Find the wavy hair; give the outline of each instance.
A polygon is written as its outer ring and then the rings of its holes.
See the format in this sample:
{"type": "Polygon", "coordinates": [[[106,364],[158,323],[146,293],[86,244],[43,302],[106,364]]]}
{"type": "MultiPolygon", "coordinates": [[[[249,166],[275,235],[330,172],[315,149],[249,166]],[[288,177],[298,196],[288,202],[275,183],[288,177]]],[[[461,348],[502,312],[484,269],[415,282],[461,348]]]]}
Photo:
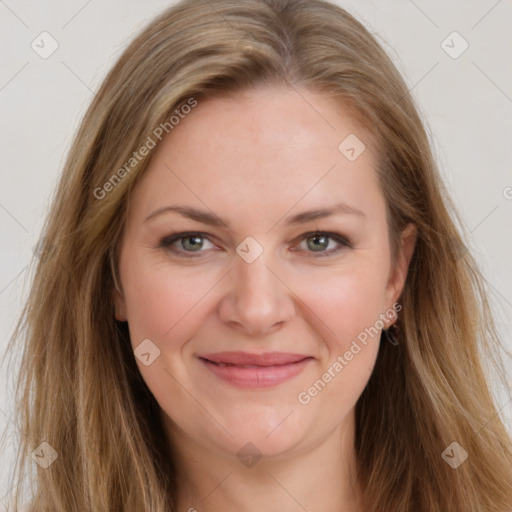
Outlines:
{"type": "Polygon", "coordinates": [[[316,90],[344,105],[364,127],[378,158],[378,173],[387,208],[394,251],[402,229],[410,222],[417,227],[418,238],[401,299],[399,344],[382,343],[373,373],[356,406],[356,438],[357,470],[366,512],[504,512],[512,510],[512,443],[490,388],[496,369],[505,383],[500,344],[482,278],[472,257],[465,249],[462,224],[442,183],[425,125],[403,78],[374,35],[344,9],[322,0],[189,0],[176,3],[159,15],[130,43],[105,78],[82,121],[68,155],[44,228],[44,247],[32,269],[30,293],[9,345],[23,350],[17,386],[18,420],[22,434],[13,477],[18,487],[13,501],[16,511],[26,484],[25,470],[29,468],[30,511],[174,511],[176,494],[173,458],[164,436],[157,403],[138,372],[125,323],[114,320],[113,294],[118,245],[131,195],[149,160],[149,153],[127,169],[126,162],[172,114],[192,99],[229,95],[262,85],[282,85],[316,90]],[[44,441],[54,449],[59,458],[45,470],[26,456],[44,441]],[[470,456],[454,470],[441,456],[456,441],[470,456]]]}

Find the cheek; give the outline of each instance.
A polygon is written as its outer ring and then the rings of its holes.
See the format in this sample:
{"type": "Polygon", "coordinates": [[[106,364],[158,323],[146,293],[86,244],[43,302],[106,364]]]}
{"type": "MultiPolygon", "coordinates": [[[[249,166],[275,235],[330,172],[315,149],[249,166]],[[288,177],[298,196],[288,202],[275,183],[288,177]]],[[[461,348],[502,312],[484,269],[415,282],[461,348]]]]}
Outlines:
{"type": "Polygon", "coordinates": [[[190,268],[185,268],[170,264],[165,259],[157,260],[142,257],[126,258],[123,262],[124,275],[121,276],[125,293],[128,322],[133,346],[137,345],[141,340],[147,338],[154,339],[160,346],[170,339],[183,339],[179,335],[192,318],[197,317],[198,305],[207,292],[215,285],[215,276],[204,274],[199,275],[190,268]]]}
{"type": "Polygon", "coordinates": [[[182,362],[185,347],[200,327],[205,314],[204,307],[207,303],[207,292],[213,288],[216,281],[215,276],[204,275],[199,276],[190,269],[174,266],[163,260],[156,262],[142,256],[126,258],[123,263],[124,275],[121,276],[125,293],[127,314],[131,344],[137,357],[138,345],[146,347],[142,342],[149,339],[157,348],[159,352],[150,344],[151,359],[147,366],[142,359],[136,358],[136,363],[143,378],[157,401],[167,413],[174,417],[186,403],[190,408],[189,399],[183,393],[180,383],[185,383],[189,387],[187,371],[182,362]]]}
{"type": "Polygon", "coordinates": [[[297,277],[297,295],[301,297],[309,308],[317,315],[324,325],[326,339],[330,340],[330,352],[344,351],[346,346],[361,333],[377,324],[377,328],[381,327],[381,322],[377,322],[381,313],[385,297],[385,285],[387,275],[383,265],[350,265],[336,270],[328,269],[312,273],[307,277],[297,277]]]}
{"type": "Polygon", "coordinates": [[[376,266],[374,271],[352,267],[336,274],[331,272],[323,277],[317,274],[314,279],[303,281],[304,288],[300,296],[307,296],[307,305],[321,319],[316,322],[316,330],[322,334],[322,342],[326,349],[314,376],[305,383],[297,399],[305,411],[327,424],[338,424],[354,406],[367,384],[373,370],[379,349],[381,327],[380,317],[385,280],[376,266]]]}

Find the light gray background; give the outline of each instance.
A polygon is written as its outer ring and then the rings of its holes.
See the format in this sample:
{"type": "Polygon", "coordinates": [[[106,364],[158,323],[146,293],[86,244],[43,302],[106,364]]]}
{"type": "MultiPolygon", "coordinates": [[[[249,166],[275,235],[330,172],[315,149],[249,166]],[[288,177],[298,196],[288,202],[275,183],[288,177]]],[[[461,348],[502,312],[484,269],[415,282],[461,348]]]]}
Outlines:
{"type": "MultiPolygon", "coordinates": [[[[351,0],[338,2],[374,32],[403,73],[431,130],[433,143],[441,170],[470,233],[469,246],[476,256],[492,293],[493,306],[504,345],[512,352],[512,269],[510,264],[512,251],[512,66],[512,0],[460,0],[448,2],[441,0],[351,0]],[[440,44],[455,30],[469,43],[468,49],[456,59],[449,56],[440,44]]],[[[0,286],[1,322],[0,350],[4,350],[27,289],[27,265],[32,255],[32,248],[38,241],[43,219],[73,135],[86,108],[109,68],[137,31],[171,2],[162,0],[109,0],[28,2],[19,0],[0,0],[0,44],[3,51],[0,72],[0,132],[2,180],[0,192],[1,260],[0,286]],[[43,31],[48,31],[60,46],[48,59],[42,59],[30,46],[43,31]]],[[[7,426],[12,435],[0,449],[0,510],[12,488],[5,472],[11,465],[17,428],[13,423],[12,383],[15,370],[4,365],[0,369],[0,430],[7,426]]],[[[502,407],[501,413],[512,431],[512,401],[497,388],[496,393],[502,407]]],[[[445,43],[459,50],[461,43],[452,37],[445,43]]]]}

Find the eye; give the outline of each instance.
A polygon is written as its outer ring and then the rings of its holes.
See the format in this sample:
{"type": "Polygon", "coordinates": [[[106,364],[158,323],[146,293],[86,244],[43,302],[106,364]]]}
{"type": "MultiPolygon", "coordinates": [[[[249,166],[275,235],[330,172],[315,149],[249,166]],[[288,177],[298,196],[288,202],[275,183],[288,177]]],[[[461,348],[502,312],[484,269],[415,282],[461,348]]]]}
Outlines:
{"type": "MultiPolygon", "coordinates": [[[[346,248],[352,248],[351,244],[347,238],[339,234],[335,233],[321,231],[304,233],[299,239],[301,242],[306,244],[306,248],[298,249],[308,252],[315,253],[313,257],[321,257],[335,254],[346,248]],[[334,247],[329,248],[330,245],[334,245],[334,247]]],[[[205,247],[205,242],[210,244],[214,247],[207,234],[199,232],[184,232],[166,236],[160,243],[160,247],[170,250],[179,256],[188,257],[198,257],[205,247]]],[[[295,252],[296,248],[290,249],[295,252]]]]}
{"type": "Polygon", "coordinates": [[[191,253],[200,253],[202,248],[203,248],[206,240],[210,243],[205,234],[198,232],[190,232],[186,233],[180,233],[168,236],[161,241],[160,246],[171,250],[176,253],[185,252],[187,257],[195,257],[191,253]],[[175,246],[176,242],[179,242],[178,247],[175,246]]]}
{"type": "Polygon", "coordinates": [[[328,256],[337,253],[346,248],[351,248],[352,246],[348,239],[345,237],[336,233],[319,231],[304,234],[301,237],[302,242],[306,244],[306,252],[318,253],[313,256],[318,257],[328,256]]]}

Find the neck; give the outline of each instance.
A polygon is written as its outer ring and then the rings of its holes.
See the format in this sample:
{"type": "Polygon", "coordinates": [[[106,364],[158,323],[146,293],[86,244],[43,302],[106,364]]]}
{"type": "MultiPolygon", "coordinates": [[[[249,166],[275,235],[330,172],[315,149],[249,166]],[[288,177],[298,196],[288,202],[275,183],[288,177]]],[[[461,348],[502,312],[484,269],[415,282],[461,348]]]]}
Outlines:
{"type": "Polygon", "coordinates": [[[331,434],[314,445],[277,457],[264,457],[248,467],[236,457],[194,442],[164,415],[166,426],[172,446],[177,472],[177,512],[204,512],[240,510],[248,512],[298,511],[321,510],[327,512],[361,512],[360,493],[356,480],[356,462],[354,444],[354,416],[352,412],[331,434]]]}

